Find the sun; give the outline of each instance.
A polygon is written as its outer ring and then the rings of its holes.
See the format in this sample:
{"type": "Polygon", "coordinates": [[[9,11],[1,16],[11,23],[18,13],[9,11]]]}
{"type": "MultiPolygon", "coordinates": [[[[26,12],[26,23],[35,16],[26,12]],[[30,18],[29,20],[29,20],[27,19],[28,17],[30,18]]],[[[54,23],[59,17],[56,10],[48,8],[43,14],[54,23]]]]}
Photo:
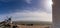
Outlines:
{"type": "Polygon", "coordinates": [[[46,7],[50,7],[48,8],[52,7],[53,3],[52,0],[46,0],[44,4],[45,6],[46,7]]]}
{"type": "Polygon", "coordinates": [[[54,5],[53,4],[52,0],[50,0],[49,3],[50,5],[54,5]]]}

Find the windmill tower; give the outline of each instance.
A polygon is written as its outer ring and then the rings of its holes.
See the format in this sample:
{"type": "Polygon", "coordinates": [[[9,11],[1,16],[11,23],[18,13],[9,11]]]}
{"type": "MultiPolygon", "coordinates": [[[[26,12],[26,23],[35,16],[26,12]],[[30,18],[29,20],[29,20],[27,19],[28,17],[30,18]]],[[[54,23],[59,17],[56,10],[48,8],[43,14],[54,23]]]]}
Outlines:
{"type": "Polygon", "coordinates": [[[8,22],[11,23],[11,18],[8,18],[8,22]]]}
{"type": "Polygon", "coordinates": [[[10,28],[12,28],[12,22],[11,18],[12,17],[8,18],[7,22],[10,26],[10,28]]]}

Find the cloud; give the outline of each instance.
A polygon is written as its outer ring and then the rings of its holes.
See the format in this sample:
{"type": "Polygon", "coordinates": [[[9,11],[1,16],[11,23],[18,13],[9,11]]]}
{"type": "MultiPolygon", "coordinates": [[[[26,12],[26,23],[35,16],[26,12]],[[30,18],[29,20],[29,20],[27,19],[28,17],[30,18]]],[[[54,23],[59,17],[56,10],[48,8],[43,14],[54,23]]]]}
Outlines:
{"type": "Polygon", "coordinates": [[[45,12],[40,12],[42,13],[36,12],[31,12],[27,13],[18,13],[14,16],[18,16],[18,19],[15,20],[25,20],[25,21],[27,20],[30,21],[28,20],[33,21],[51,21],[52,17],[51,14],[49,14],[45,12]],[[20,17],[20,18],[19,19],[19,17],[20,17]],[[21,17],[22,17],[22,18],[21,19],[21,17]]]}
{"type": "MultiPolygon", "coordinates": [[[[0,8],[0,12],[1,14],[5,14],[5,13],[15,13],[15,12],[18,12],[16,10],[20,11],[21,12],[26,10],[29,10],[29,11],[36,11],[36,10],[44,11],[48,13],[50,13],[49,11],[52,9],[49,6],[47,6],[47,4],[46,5],[44,4],[45,2],[42,2],[46,0],[0,0],[1,2],[0,3],[2,4],[0,6],[1,8],[0,8]],[[6,1],[8,1],[7,3],[6,1]],[[30,4],[30,3],[32,3],[30,4]],[[4,1],[5,1],[5,2],[4,1]],[[47,6],[47,7],[46,6],[47,6]],[[44,8],[45,7],[45,8],[44,8]]],[[[48,5],[49,5],[49,4],[48,5]]]]}
{"type": "Polygon", "coordinates": [[[10,17],[8,16],[12,16],[12,20],[15,21],[47,21],[51,22],[52,20],[52,14],[51,14],[44,12],[33,12],[29,11],[31,12],[19,12],[13,13],[6,15],[2,15],[2,17],[6,16],[10,17]]]}
{"type": "Polygon", "coordinates": [[[27,0],[25,1],[29,4],[31,4],[32,0],[27,0]]]}

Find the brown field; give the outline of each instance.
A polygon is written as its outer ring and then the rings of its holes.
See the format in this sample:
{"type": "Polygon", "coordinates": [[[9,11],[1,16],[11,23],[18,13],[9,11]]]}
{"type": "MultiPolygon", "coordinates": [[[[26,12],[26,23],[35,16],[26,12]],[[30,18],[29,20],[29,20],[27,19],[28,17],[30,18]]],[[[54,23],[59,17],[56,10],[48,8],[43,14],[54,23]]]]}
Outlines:
{"type": "Polygon", "coordinates": [[[51,28],[51,26],[46,25],[40,26],[40,25],[28,26],[22,25],[18,25],[18,28],[51,28]]]}

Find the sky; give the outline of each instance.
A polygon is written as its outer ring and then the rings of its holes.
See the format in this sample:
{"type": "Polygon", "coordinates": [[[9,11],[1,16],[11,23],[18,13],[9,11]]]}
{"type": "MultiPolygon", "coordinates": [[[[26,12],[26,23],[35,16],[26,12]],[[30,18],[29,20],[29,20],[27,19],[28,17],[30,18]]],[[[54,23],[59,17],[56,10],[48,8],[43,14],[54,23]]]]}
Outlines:
{"type": "Polygon", "coordinates": [[[2,21],[6,19],[8,18],[6,17],[12,17],[12,21],[47,21],[51,22],[52,20],[52,0],[0,0],[0,21],[2,21]]]}

